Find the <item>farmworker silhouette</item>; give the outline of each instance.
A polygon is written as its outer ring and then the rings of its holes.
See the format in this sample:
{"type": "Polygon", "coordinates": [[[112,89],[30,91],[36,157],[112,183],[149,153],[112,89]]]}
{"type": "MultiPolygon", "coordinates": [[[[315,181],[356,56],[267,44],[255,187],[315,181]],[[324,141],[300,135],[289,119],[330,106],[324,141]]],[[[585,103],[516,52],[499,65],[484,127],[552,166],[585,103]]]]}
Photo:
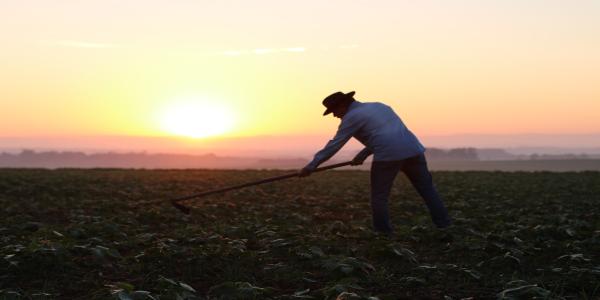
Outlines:
{"type": "Polygon", "coordinates": [[[309,176],[317,167],[337,153],[350,138],[354,137],[366,147],[353,158],[352,165],[361,165],[370,154],[374,155],[370,173],[371,195],[371,205],[374,230],[386,234],[391,234],[393,230],[390,220],[388,204],[388,200],[395,176],[401,171],[406,175],[416,190],[424,200],[434,224],[440,229],[448,227],[451,223],[446,209],[435,188],[429,171],[424,153],[425,149],[416,137],[405,125],[398,115],[387,105],[377,102],[360,102],[354,99],[354,91],[346,94],[341,92],[334,93],[325,98],[322,103],[326,108],[324,115],[332,113],[334,117],[340,118],[341,122],[335,135],[323,148],[314,155],[314,159],[299,172],[301,177],[309,176]]]}

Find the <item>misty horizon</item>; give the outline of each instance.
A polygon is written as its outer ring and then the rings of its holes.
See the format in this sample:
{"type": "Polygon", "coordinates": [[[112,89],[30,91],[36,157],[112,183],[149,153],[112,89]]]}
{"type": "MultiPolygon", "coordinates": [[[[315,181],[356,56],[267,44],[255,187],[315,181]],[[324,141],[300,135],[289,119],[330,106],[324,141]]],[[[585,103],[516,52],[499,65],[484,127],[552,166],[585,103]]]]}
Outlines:
{"type": "MultiPolygon", "coordinates": [[[[224,156],[213,154],[196,155],[182,154],[152,154],[144,152],[137,152],[121,153],[109,152],[88,154],[83,152],[71,151],[45,151],[23,150],[18,153],[12,153],[0,152],[0,168],[81,168],[172,169],[293,169],[298,170],[310,161],[309,157],[284,158],[278,157],[246,157],[224,156]]],[[[600,170],[600,154],[591,155],[583,154],[540,154],[520,155],[512,154],[503,149],[491,148],[484,149],[470,148],[457,148],[449,149],[429,148],[425,154],[432,170],[442,170],[455,171],[459,170],[530,171],[583,171],[600,170]]],[[[353,159],[354,153],[345,152],[332,158],[327,164],[332,164],[353,159]]],[[[366,162],[360,166],[346,167],[348,169],[369,170],[371,161],[369,157],[366,162]]]]}
{"type": "MultiPolygon", "coordinates": [[[[176,137],[159,137],[99,135],[97,136],[63,136],[33,137],[0,137],[0,151],[14,153],[24,150],[49,151],[79,151],[87,153],[110,152],[136,152],[201,155],[210,153],[224,156],[280,158],[305,157],[310,156],[320,149],[332,137],[323,135],[268,135],[237,137],[227,137],[196,139],[176,137]]],[[[424,135],[419,138],[427,148],[438,148],[442,149],[459,148],[496,148],[503,149],[515,155],[544,154],[600,154],[600,133],[594,134],[468,134],[442,135],[424,135]]],[[[346,153],[353,153],[362,149],[362,145],[352,138],[338,155],[346,153]]]]}

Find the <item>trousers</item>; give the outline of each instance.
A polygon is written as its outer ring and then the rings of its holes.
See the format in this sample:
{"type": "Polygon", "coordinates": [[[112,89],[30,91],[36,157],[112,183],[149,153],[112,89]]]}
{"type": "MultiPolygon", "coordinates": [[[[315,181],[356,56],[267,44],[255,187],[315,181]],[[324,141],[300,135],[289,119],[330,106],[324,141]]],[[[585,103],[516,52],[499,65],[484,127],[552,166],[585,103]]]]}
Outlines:
{"type": "Polygon", "coordinates": [[[423,199],[428,209],[434,224],[439,228],[443,228],[448,227],[451,223],[447,210],[434,185],[431,174],[428,169],[426,159],[424,153],[416,156],[401,160],[393,161],[376,161],[372,162],[370,175],[371,189],[371,204],[374,230],[385,233],[391,233],[393,229],[390,221],[388,200],[394,180],[399,172],[402,171],[407,176],[411,183],[418,193],[423,199]]]}

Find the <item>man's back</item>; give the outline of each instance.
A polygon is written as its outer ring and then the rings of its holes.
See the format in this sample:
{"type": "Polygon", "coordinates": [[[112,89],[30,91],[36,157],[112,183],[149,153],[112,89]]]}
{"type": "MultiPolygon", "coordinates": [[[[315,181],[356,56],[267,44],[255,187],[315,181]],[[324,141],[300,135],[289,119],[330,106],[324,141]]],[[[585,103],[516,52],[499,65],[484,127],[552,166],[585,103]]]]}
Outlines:
{"type": "Polygon", "coordinates": [[[342,120],[341,127],[348,123],[357,129],[352,135],[358,140],[373,151],[375,161],[388,161],[399,160],[414,156],[423,153],[425,149],[415,136],[405,125],[398,115],[388,106],[382,103],[376,102],[371,102],[363,103],[356,101],[350,105],[348,112],[342,120]]]}

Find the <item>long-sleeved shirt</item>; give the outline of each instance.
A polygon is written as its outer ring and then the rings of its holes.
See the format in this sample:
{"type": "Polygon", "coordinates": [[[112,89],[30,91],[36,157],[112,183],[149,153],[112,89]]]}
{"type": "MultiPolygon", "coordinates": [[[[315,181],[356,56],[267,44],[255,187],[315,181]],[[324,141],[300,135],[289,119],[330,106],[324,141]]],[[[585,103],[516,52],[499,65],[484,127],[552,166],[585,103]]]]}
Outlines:
{"type": "Polygon", "coordinates": [[[392,161],[405,159],[422,153],[426,150],[416,137],[405,125],[398,115],[388,106],[384,104],[376,102],[370,102],[362,103],[358,101],[354,101],[350,105],[347,112],[343,117],[335,135],[326,145],[323,149],[316,153],[313,160],[306,166],[310,168],[315,168],[338,152],[350,138],[354,137],[366,147],[356,156],[361,156],[365,158],[372,153],[374,156],[373,161],[392,161]]]}

